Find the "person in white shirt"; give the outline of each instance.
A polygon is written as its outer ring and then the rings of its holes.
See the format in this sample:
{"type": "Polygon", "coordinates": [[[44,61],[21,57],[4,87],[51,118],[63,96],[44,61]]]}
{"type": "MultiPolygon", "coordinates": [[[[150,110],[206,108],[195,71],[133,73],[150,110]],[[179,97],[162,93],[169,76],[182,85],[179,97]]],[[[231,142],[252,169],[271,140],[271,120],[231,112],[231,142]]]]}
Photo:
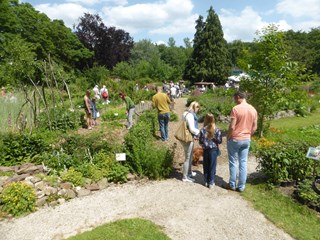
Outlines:
{"type": "Polygon", "coordinates": [[[94,89],[93,87],[94,96],[96,99],[97,100],[101,99],[100,98],[100,94],[99,90],[98,85],[95,85],[94,89]]]}
{"type": "Polygon", "coordinates": [[[198,125],[198,118],[197,114],[200,109],[200,106],[198,102],[194,101],[190,105],[187,111],[184,112],[182,117],[185,119],[189,130],[193,136],[194,141],[188,142],[184,142],[180,141],[183,146],[185,154],[185,160],[183,166],[183,176],[182,181],[192,183],[196,180],[193,177],[197,174],[191,170],[193,154],[194,142],[195,139],[198,139],[198,136],[200,132],[198,125]]]}

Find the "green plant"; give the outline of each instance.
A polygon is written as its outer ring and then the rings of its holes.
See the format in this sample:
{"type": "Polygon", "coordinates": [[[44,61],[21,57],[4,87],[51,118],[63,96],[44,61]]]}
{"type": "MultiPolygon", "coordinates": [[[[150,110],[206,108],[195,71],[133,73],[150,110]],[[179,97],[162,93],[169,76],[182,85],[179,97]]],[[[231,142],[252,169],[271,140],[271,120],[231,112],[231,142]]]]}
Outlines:
{"type": "Polygon", "coordinates": [[[305,203],[309,205],[312,204],[312,205],[320,207],[320,195],[315,192],[312,187],[312,185],[313,179],[305,179],[304,181],[300,182],[296,191],[297,196],[305,203]]]}
{"type": "Polygon", "coordinates": [[[76,111],[71,111],[68,109],[59,107],[59,108],[51,108],[49,114],[43,113],[40,116],[40,126],[46,128],[44,129],[53,130],[59,130],[65,132],[70,129],[74,129],[81,125],[81,123],[80,119],[81,113],[80,113],[76,111]]]}
{"type": "Polygon", "coordinates": [[[50,148],[47,143],[43,141],[43,139],[35,135],[19,134],[8,134],[6,135],[0,135],[0,165],[5,166],[12,166],[27,162],[37,162],[40,155],[44,152],[50,148]]]}
{"type": "Polygon", "coordinates": [[[110,109],[102,114],[102,116],[101,116],[103,121],[110,121],[117,120],[117,121],[121,120],[126,119],[126,110],[123,108],[112,108],[114,109],[110,109]]]}
{"type": "Polygon", "coordinates": [[[180,119],[179,118],[176,113],[172,112],[170,114],[170,121],[172,122],[176,122],[180,119]]]}
{"type": "Polygon", "coordinates": [[[257,144],[254,150],[256,156],[258,160],[260,169],[267,177],[269,181],[276,184],[282,181],[293,180],[302,180],[306,178],[311,175],[312,171],[313,162],[305,157],[308,148],[308,144],[304,142],[300,141],[282,142],[275,142],[262,138],[257,144]]]}
{"type": "Polygon", "coordinates": [[[11,176],[15,175],[15,172],[0,172],[0,177],[3,176],[7,176],[11,177],[11,176]]]}
{"type": "Polygon", "coordinates": [[[118,183],[118,182],[123,183],[127,181],[127,176],[129,172],[129,169],[125,166],[124,166],[119,163],[114,163],[116,164],[113,164],[112,168],[108,171],[107,176],[108,181],[118,183]]]}
{"type": "Polygon", "coordinates": [[[25,213],[33,212],[35,209],[36,199],[36,195],[34,190],[33,187],[28,185],[24,183],[19,183],[21,182],[15,183],[15,182],[5,186],[1,194],[2,203],[2,210],[6,212],[15,216],[17,216],[21,215],[25,213]]]}
{"type": "Polygon", "coordinates": [[[62,181],[69,182],[70,182],[77,186],[83,186],[84,184],[84,179],[82,173],[77,171],[72,167],[65,172],[61,174],[61,177],[62,181]]]}
{"type": "Polygon", "coordinates": [[[141,176],[145,176],[149,177],[153,179],[159,179],[167,177],[170,173],[172,169],[172,165],[173,161],[174,151],[162,146],[160,147],[153,143],[155,132],[156,130],[157,116],[156,112],[152,111],[147,111],[139,117],[138,123],[129,132],[125,137],[125,150],[127,154],[127,166],[134,172],[141,176]]]}
{"type": "Polygon", "coordinates": [[[57,201],[60,197],[61,199],[61,196],[57,194],[53,194],[49,195],[46,201],[49,203],[52,202],[57,201]]]}

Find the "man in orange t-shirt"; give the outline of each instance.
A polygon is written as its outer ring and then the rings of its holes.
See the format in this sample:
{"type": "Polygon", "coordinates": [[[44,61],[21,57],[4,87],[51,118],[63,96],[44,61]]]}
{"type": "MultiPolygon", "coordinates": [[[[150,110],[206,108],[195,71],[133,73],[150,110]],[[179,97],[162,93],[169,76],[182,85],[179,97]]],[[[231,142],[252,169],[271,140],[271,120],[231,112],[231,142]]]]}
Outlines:
{"type": "Polygon", "coordinates": [[[244,93],[240,92],[236,92],[234,95],[234,100],[237,105],[232,109],[230,117],[231,117],[227,139],[227,145],[229,164],[229,173],[230,171],[229,185],[228,187],[233,190],[236,190],[237,161],[238,157],[239,165],[239,170],[238,189],[240,192],[244,191],[247,177],[247,162],[251,139],[251,137],[257,129],[257,112],[255,108],[251,105],[246,102],[246,97],[244,93]]]}

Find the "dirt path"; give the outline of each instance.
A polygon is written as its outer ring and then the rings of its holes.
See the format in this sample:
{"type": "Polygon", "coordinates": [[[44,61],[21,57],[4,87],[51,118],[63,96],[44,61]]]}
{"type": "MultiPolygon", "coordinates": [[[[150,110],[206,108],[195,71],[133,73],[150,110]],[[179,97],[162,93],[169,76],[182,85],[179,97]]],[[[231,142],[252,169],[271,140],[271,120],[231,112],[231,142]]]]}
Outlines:
{"type": "MultiPolygon", "coordinates": [[[[178,144],[175,159],[175,166],[178,172],[174,177],[164,181],[140,182],[130,182],[126,184],[111,187],[86,197],[75,199],[54,208],[45,208],[25,217],[11,221],[0,222],[0,240],[41,240],[62,239],[93,228],[99,225],[120,219],[138,217],[148,219],[161,226],[169,237],[174,240],[241,239],[292,239],[290,236],[270,223],[263,215],[252,208],[250,204],[243,199],[239,193],[227,191],[220,186],[228,180],[228,167],[226,157],[225,140],[222,147],[222,155],[219,159],[217,170],[218,184],[212,191],[204,187],[202,177],[202,165],[194,169],[198,173],[195,184],[181,182],[179,173],[183,160],[182,148],[174,138],[173,133],[178,123],[170,123],[170,140],[167,144],[178,144]]],[[[182,115],[186,99],[178,99],[175,106],[175,110],[179,117],[182,115]]],[[[248,166],[248,172],[254,172],[256,165],[254,159],[250,159],[248,166]]]]}

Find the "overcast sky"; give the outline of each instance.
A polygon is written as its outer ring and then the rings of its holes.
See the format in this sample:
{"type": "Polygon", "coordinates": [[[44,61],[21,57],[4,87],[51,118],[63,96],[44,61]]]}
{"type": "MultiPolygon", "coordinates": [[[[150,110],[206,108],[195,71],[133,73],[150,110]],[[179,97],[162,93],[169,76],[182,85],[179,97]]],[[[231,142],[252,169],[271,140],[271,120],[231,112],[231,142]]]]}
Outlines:
{"type": "Polygon", "coordinates": [[[308,31],[312,28],[320,27],[320,0],[211,0],[161,0],[157,1],[149,0],[40,0],[25,0],[22,2],[28,2],[37,10],[44,13],[52,19],[62,19],[68,27],[72,28],[73,24],[77,24],[79,17],[86,13],[98,14],[102,18],[105,25],[123,29],[133,37],[135,42],[144,39],[149,39],[156,43],[167,43],[169,38],[172,37],[176,40],[177,45],[183,45],[183,39],[187,37],[192,39],[195,32],[195,21],[201,15],[206,19],[208,9],[212,6],[218,15],[222,25],[225,39],[229,42],[234,40],[251,41],[256,37],[256,31],[271,23],[276,23],[282,30],[308,31]]]}

